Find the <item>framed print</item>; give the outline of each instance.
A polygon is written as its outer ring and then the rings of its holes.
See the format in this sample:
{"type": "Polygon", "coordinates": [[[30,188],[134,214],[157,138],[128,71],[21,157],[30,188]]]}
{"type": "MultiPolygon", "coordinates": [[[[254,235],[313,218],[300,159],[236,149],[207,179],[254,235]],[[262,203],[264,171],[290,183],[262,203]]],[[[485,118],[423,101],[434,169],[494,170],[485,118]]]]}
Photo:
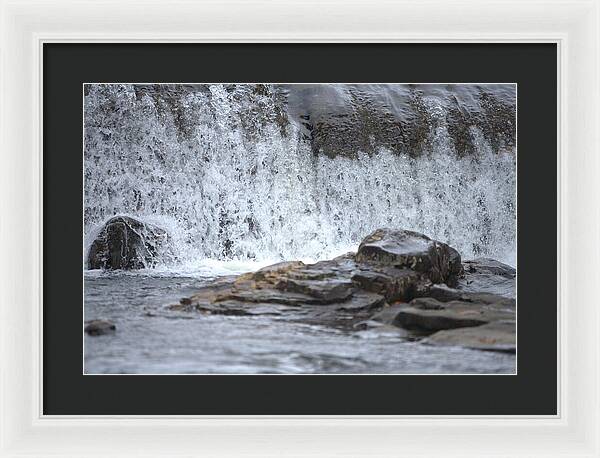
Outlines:
{"type": "Polygon", "coordinates": [[[45,212],[64,220],[83,207],[80,227],[59,225],[45,233],[46,251],[61,250],[62,256],[46,257],[47,284],[63,285],[58,259],[83,259],[77,277],[84,280],[64,305],[65,287],[45,290],[45,413],[62,414],[81,412],[137,414],[145,413],[238,414],[403,414],[556,414],[556,362],[546,350],[555,347],[556,323],[549,317],[535,326],[533,309],[545,313],[554,299],[554,288],[518,288],[550,277],[556,266],[555,254],[543,248],[556,237],[547,227],[553,218],[555,163],[540,164],[531,156],[518,156],[517,147],[535,142],[544,149],[554,148],[556,139],[546,128],[555,124],[556,45],[284,44],[83,45],[47,44],[44,48],[44,100],[61,97],[61,105],[45,104],[45,212]],[[487,64],[478,73],[437,70],[438,81],[422,82],[429,62],[457,60],[467,63],[474,55],[487,64]],[[222,384],[229,384],[236,398],[192,401],[185,395],[189,382],[202,391],[220,392],[222,384]],[[104,64],[121,59],[118,76],[91,83],[85,69],[104,64]],[[102,388],[109,374],[117,385],[136,380],[124,402],[102,388]],[[422,393],[417,403],[388,399],[389,385],[422,393]],[[171,59],[169,79],[142,67],[150,59],[171,59]],[[543,171],[531,191],[516,172],[535,168],[543,171]],[[254,69],[265,69],[275,57],[284,65],[264,83],[254,69]],[[83,128],[72,136],[73,158],[67,166],[62,159],[73,123],[83,128]],[[57,323],[79,319],[77,345],[57,323]],[[465,394],[493,390],[495,398],[469,405],[465,394]],[[141,402],[147,389],[167,391],[153,406],[141,402]],[[370,61],[369,67],[350,80],[353,59],[370,61]],[[520,274],[515,267],[539,258],[543,267],[520,274]],[[317,83],[314,68],[304,74],[302,63],[309,58],[321,68],[317,83]],[[372,394],[345,406],[349,393],[359,390],[372,394]],[[184,83],[199,72],[215,83],[184,83]],[[442,388],[451,385],[465,395],[448,398],[442,388]],[[524,234],[536,232],[539,244],[522,243],[524,234]],[[411,61],[416,73],[388,63],[411,61]],[[94,396],[78,397],[75,391],[93,386],[94,396]],[[83,74],[63,71],[76,59],[83,74]],[[255,64],[246,76],[239,67],[250,58],[255,64]],[[535,327],[536,334],[521,333],[517,346],[517,328],[535,327]],[[517,304],[525,299],[534,304],[523,314],[517,304]],[[531,337],[545,343],[538,351],[531,337]],[[255,394],[249,399],[242,386],[255,394]]]}
{"type": "Polygon", "coordinates": [[[508,9],[492,2],[378,5],[325,3],[315,16],[308,4],[175,3],[169,12],[150,2],[103,5],[55,2],[43,5],[3,2],[2,151],[3,236],[2,341],[1,455],[109,455],[312,456],[339,453],[372,456],[404,454],[598,456],[598,317],[590,287],[598,277],[598,216],[589,197],[598,193],[598,6],[584,1],[544,6],[526,0],[508,9]]]}

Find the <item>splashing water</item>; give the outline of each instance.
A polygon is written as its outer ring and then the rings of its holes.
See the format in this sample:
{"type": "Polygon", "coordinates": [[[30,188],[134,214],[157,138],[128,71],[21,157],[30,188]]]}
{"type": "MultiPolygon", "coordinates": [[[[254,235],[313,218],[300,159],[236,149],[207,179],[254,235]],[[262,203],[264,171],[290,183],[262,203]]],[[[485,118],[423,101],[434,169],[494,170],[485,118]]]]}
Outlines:
{"type": "Polygon", "coordinates": [[[453,245],[467,259],[484,255],[515,265],[515,197],[516,176],[514,151],[494,151],[478,127],[470,126],[469,134],[475,146],[474,154],[458,155],[448,132],[444,106],[434,97],[424,97],[425,108],[435,123],[428,135],[427,147],[418,154],[402,154],[379,146],[374,152],[356,151],[355,157],[315,153],[297,121],[290,119],[274,85],[258,90],[256,85],[206,85],[178,96],[175,103],[130,85],[86,85],[85,110],[85,233],[88,246],[102,223],[116,214],[126,214],[159,225],[171,233],[175,258],[165,258],[159,269],[206,264],[211,260],[255,261],[263,264],[280,260],[328,258],[356,248],[361,239],[378,227],[408,228],[453,245]]]}

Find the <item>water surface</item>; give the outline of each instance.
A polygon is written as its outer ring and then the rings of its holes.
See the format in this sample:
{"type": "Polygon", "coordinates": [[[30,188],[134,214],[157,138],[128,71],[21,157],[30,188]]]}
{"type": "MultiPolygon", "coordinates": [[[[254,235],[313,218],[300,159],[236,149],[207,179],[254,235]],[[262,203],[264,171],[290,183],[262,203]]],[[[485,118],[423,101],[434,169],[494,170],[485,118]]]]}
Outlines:
{"type": "Polygon", "coordinates": [[[244,317],[206,315],[168,311],[163,306],[178,302],[179,298],[187,296],[209,281],[210,277],[152,272],[136,273],[87,271],[85,275],[85,319],[109,319],[117,324],[116,334],[93,337],[85,335],[85,374],[334,374],[417,373],[421,374],[448,373],[512,373],[515,366],[515,355],[477,351],[451,347],[434,347],[404,340],[399,332],[390,329],[344,332],[331,328],[294,323],[279,317],[244,317]]]}

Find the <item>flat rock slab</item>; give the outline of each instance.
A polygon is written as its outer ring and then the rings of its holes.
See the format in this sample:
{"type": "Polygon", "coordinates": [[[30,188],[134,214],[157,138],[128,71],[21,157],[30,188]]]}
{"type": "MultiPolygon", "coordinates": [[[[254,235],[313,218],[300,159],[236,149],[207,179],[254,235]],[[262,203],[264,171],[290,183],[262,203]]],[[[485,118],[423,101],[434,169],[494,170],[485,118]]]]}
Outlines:
{"type": "Polygon", "coordinates": [[[430,331],[434,331],[464,327],[479,326],[488,322],[479,317],[479,311],[471,311],[464,313],[451,310],[425,310],[412,307],[404,307],[395,317],[394,324],[410,330],[430,331]]]}
{"type": "Polygon", "coordinates": [[[424,342],[431,345],[458,346],[480,350],[516,353],[516,323],[512,321],[490,323],[482,326],[439,331],[425,339],[424,342]]]}
{"type": "Polygon", "coordinates": [[[246,303],[238,301],[229,300],[216,303],[199,303],[194,306],[194,310],[207,315],[245,316],[280,316],[296,308],[279,304],[261,303],[254,303],[250,305],[246,303]]]}
{"type": "Polygon", "coordinates": [[[431,298],[418,298],[405,305],[398,308],[392,324],[411,330],[416,330],[426,332],[431,332],[448,329],[479,326],[493,322],[514,319],[514,311],[509,308],[502,302],[485,303],[481,302],[465,302],[459,301],[441,302],[431,298]]]}
{"type": "Polygon", "coordinates": [[[433,285],[416,292],[415,296],[419,298],[432,298],[438,301],[443,302],[459,301],[464,302],[479,303],[488,305],[493,304],[509,310],[514,310],[516,305],[515,299],[503,295],[486,292],[477,292],[467,291],[460,289],[450,288],[445,285],[433,285]]]}
{"type": "Polygon", "coordinates": [[[215,302],[234,301],[249,303],[270,303],[281,304],[300,307],[304,305],[314,305],[331,303],[305,294],[281,291],[276,289],[269,289],[265,288],[255,289],[246,289],[235,287],[228,291],[216,296],[215,302]]]}
{"type": "Polygon", "coordinates": [[[368,319],[373,312],[385,305],[385,297],[381,294],[358,288],[351,278],[356,269],[356,264],[350,256],[343,256],[330,261],[324,261],[309,265],[299,262],[284,262],[233,278],[224,279],[202,288],[194,295],[168,307],[170,310],[189,312],[196,311],[205,314],[216,314],[236,316],[247,316],[270,315],[301,322],[347,328],[362,320],[368,319]]]}
{"type": "Polygon", "coordinates": [[[277,290],[284,291],[288,293],[297,293],[316,298],[318,300],[323,303],[329,303],[342,302],[348,299],[352,296],[354,289],[352,281],[344,279],[334,278],[308,279],[283,278],[274,285],[277,290]]]}

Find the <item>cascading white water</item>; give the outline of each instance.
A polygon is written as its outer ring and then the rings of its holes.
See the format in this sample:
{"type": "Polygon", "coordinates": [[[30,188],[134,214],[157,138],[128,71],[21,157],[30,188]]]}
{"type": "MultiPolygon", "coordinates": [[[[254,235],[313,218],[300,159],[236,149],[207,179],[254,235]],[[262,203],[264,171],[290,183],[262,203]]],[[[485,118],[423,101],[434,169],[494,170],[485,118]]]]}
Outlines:
{"type": "Polygon", "coordinates": [[[357,151],[355,159],[333,154],[315,154],[294,119],[281,119],[281,107],[271,91],[255,91],[253,85],[209,85],[201,91],[191,91],[168,109],[150,94],[138,91],[131,85],[87,85],[85,101],[85,232],[88,245],[100,224],[116,214],[127,214],[164,227],[172,236],[176,256],[163,259],[164,265],[190,265],[203,259],[272,261],[286,259],[324,259],[356,248],[361,239],[379,226],[417,230],[457,248],[466,259],[485,255],[515,265],[516,197],[515,151],[493,151],[477,127],[469,128],[476,152],[468,155],[456,154],[444,118],[444,107],[433,97],[424,98],[429,115],[439,118],[429,135],[428,149],[414,156],[379,148],[373,153],[357,151]]]}

